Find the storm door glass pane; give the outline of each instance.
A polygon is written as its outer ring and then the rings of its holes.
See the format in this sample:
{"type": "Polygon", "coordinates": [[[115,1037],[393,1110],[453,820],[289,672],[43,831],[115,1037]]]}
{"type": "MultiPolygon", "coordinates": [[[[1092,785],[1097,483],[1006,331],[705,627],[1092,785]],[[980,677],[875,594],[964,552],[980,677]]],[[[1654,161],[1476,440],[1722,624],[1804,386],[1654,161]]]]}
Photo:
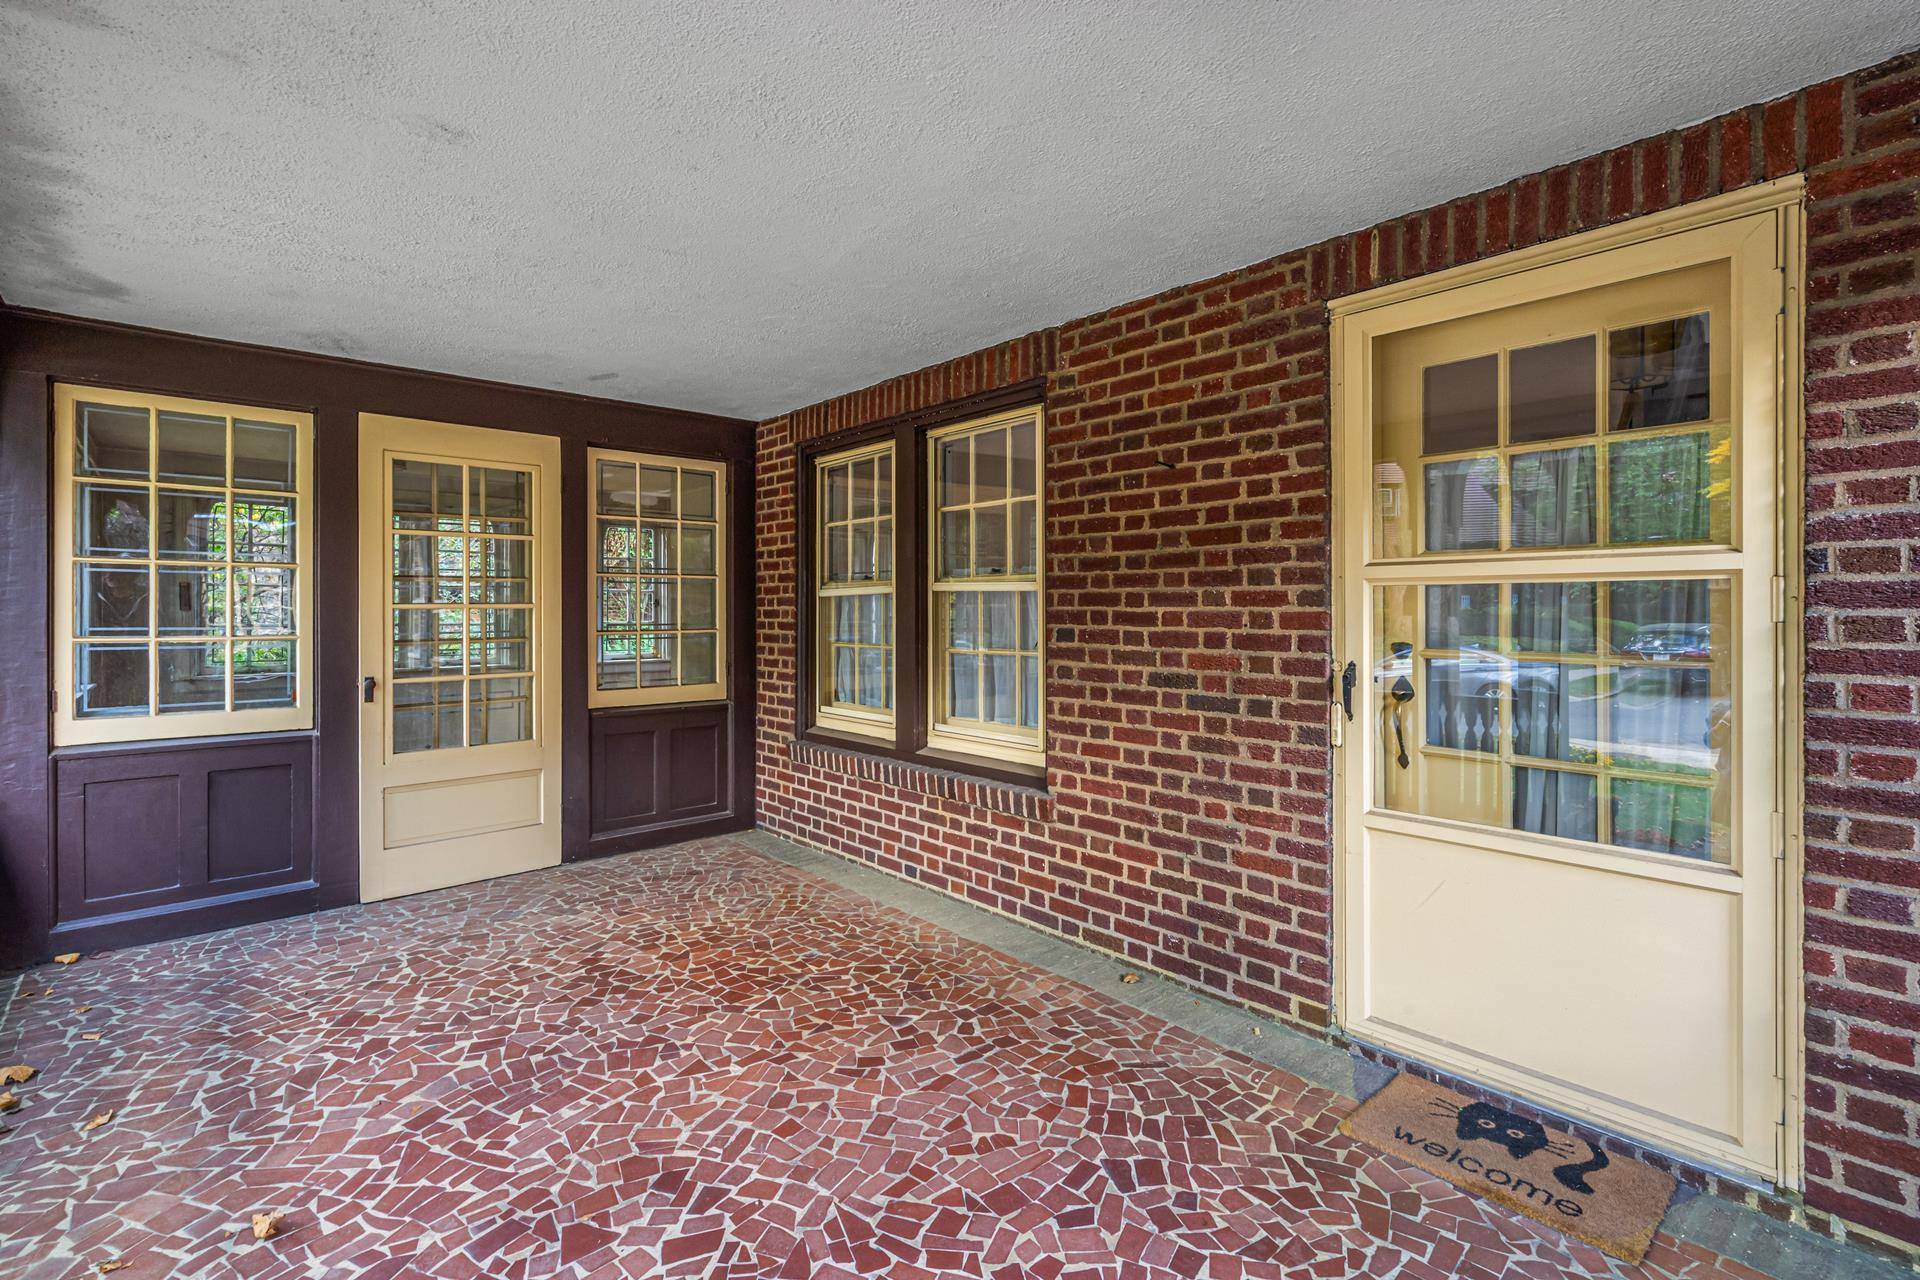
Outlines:
{"type": "Polygon", "coordinates": [[[1499,644],[1497,604],[1498,588],[1496,584],[1433,585],[1426,589],[1426,645],[1430,648],[1462,649],[1469,648],[1496,649],[1499,644]]]}
{"type": "Polygon", "coordinates": [[[1425,464],[1425,545],[1428,552],[1491,549],[1499,547],[1501,467],[1497,458],[1487,457],[1425,464]]]}
{"type": "Polygon", "coordinates": [[[1488,355],[1429,367],[1423,371],[1422,426],[1422,452],[1431,455],[1489,448],[1498,442],[1498,356],[1488,355]]]}
{"type": "Polygon", "coordinates": [[[1427,707],[1427,740],[1431,745],[1459,750],[1485,753],[1495,751],[1500,719],[1500,689],[1506,670],[1496,661],[1456,657],[1439,657],[1426,660],[1427,707]]]}
{"type": "Polygon", "coordinates": [[[1511,460],[1512,547],[1519,548],[1582,546],[1593,544],[1596,536],[1596,510],[1593,451],[1592,447],[1520,453],[1511,460]]]}
{"type": "Polygon", "coordinates": [[[1702,431],[1612,441],[1608,447],[1608,539],[1614,544],[1730,542],[1731,506],[1731,447],[1723,433],[1702,431]]]}
{"type": "Polygon", "coordinates": [[[1622,778],[1612,789],[1610,818],[1615,842],[1628,847],[1704,860],[1727,860],[1716,850],[1724,835],[1714,813],[1714,796],[1710,788],[1622,778]]]}
{"type": "Polygon", "coordinates": [[[1701,314],[1612,331],[1609,338],[1609,420],[1612,431],[1629,430],[1708,420],[1711,414],[1710,391],[1711,378],[1709,316],[1701,314]]]}
{"type": "Polygon", "coordinates": [[[1597,428],[1597,345],[1594,336],[1587,336],[1516,350],[1509,355],[1509,444],[1521,444],[1594,434],[1597,428]]]}
{"type": "Polygon", "coordinates": [[[1511,604],[1511,633],[1513,650],[1524,653],[1593,653],[1596,634],[1596,587],[1590,583],[1518,583],[1509,588],[1511,604]]]}
{"type": "Polygon", "coordinates": [[[1382,757],[1375,767],[1375,803],[1404,812],[1725,863],[1731,860],[1731,785],[1734,742],[1732,583],[1726,578],[1476,583],[1375,588],[1374,708],[1382,757]]]}
{"type": "Polygon", "coordinates": [[[1548,769],[1523,767],[1514,769],[1512,817],[1514,829],[1548,835],[1590,841],[1598,839],[1598,810],[1595,778],[1591,775],[1548,769]]]}
{"type": "Polygon", "coordinates": [[[1597,675],[1594,667],[1525,661],[1513,667],[1511,725],[1513,754],[1541,759],[1593,763],[1600,758],[1597,675]]]}

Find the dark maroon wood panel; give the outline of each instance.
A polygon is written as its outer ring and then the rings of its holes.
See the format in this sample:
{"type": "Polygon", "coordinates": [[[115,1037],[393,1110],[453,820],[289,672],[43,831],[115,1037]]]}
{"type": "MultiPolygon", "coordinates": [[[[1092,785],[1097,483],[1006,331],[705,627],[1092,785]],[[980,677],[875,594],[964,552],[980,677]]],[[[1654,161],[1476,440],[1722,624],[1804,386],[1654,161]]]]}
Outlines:
{"type": "Polygon", "coordinates": [[[592,854],[613,852],[690,836],[689,827],[735,818],[734,797],[752,786],[734,787],[733,703],[717,703],[686,707],[604,709],[592,714],[592,854]]]}
{"type": "Polygon", "coordinates": [[[655,725],[640,717],[607,715],[595,718],[593,778],[593,828],[596,834],[627,829],[650,822],[658,815],[658,776],[660,731],[655,725]]]}
{"type": "Polygon", "coordinates": [[[184,924],[195,918],[185,909],[291,887],[313,888],[312,819],[313,738],[305,733],[144,745],[137,748],[87,748],[55,758],[55,933],[93,926],[100,934],[93,945],[110,944],[130,919],[161,912],[184,924]]]}
{"type": "MultiPolygon", "coordinates": [[[[68,866],[55,867],[56,847],[85,871],[84,849],[55,834],[67,801],[57,801],[47,710],[51,389],[55,382],[111,386],[311,412],[314,416],[316,722],[291,792],[264,774],[228,778],[181,797],[181,827],[194,820],[209,824],[207,834],[170,837],[210,879],[162,888],[152,860],[111,866],[104,853],[97,874],[119,877],[152,918],[113,926],[113,940],[168,936],[358,899],[358,414],[374,412],[555,436],[562,446],[563,528],[563,853],[571,859],[605,851],[595,834],[587,707],[587,540],[585,454],[594,445],[725,461],[734,506],[729,617],[733,692],[720,742],[732,761],[720,788],[726,802],[706,807],[731,829],[751,824],[754,677],[752,424],[732,419],[29,312],[0,306],[0,579],[11,587],[0,635],[0,967],[46,957],[56,933],[72,948],[68,866]],[[238,830],[249,814],[276,815],[288,794],[308,797],[293,813],[305,830],[289,843],[254,842],[238,830]],[[249,898],[212,887],[234,881],[279,881],[304,876],[249,898]],[[286,869],[305,856],[305,871],[286,869]]],[[[142,749],[62,756],[62,787],[76,761],[142,754],[142,749]]]]}
{"type": "Polygon", "coordinates": [[[299,808],[301,779],[290,764],[213,770],[208,776],[207,810],[208,878],[213,883],[293,871],[304,850],[295,833],[306,825],[299,808]]]}

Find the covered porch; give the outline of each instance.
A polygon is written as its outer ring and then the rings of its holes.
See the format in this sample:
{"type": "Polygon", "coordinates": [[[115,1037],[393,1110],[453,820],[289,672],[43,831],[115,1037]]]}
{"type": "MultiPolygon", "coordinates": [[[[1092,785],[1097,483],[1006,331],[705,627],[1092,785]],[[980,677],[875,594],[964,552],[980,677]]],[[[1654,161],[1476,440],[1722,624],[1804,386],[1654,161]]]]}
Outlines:
{"type": "Polygon", "coordinates": [[[1683,1195],[1639,1269],[1340,1137],[1333,1126],[1384,1073],[1280,1025],[923,889],[756,832],[711,839],[42,967],[20,978],[0,1029],[0,1058],[40,1067],[0,1155],[0,1271],[17,1280],[61,1280],[122,1260],[128,1274],[473,1278],[675,1276],[959,1277],[1686,1277],[1697,1280],[1900,1274],[1900,1269],[1712,1197],[1683,1195]],[[260,1246],[246,1225],[257,1211],[284,1211],[284,1234],[260,1246]]]}

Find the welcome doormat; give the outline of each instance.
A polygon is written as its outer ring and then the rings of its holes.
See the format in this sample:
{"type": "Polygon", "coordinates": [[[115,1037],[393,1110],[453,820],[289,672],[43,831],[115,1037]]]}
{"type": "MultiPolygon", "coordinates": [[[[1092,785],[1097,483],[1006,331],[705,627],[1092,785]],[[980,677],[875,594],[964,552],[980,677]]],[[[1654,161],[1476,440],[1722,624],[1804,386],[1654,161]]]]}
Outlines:
{"type": "Polygon", "coordinates": [[[1408,1074],[1400,1074],[1338,1125],[1339,1132],[1419,1167],[1463,1189],[1513,1209],[1635,1265],[1642,1260],[1676,1187],[1675,1178],[1649,1165],[1608,1153],[1580,1138],[1408,1074]]]}

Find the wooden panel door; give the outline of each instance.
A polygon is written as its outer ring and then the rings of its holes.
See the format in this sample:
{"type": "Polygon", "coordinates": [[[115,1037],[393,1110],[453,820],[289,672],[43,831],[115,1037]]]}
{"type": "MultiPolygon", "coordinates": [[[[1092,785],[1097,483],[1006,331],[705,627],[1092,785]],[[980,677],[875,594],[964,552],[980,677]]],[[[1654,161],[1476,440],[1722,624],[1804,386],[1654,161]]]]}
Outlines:
{"type": "Polygon", "coordinates": [[[553,437],[361,415],[362,899],[385,898],[557,864],[561,856],[559,441],[553,437]]]}
{"type": "Polygon", "coordinates": [[[1783,1103],[1781,934],[1783,585],[1781,476],[1784,272],[1798,208],[1784,203],[1505,275],[1345,313],[1338,319],[1341,669],[1351,691],[1335,714],[1340,750],[1340,1013],[1350,1034],[1720,1165],[1778,1177],[1783,1103]]]}

